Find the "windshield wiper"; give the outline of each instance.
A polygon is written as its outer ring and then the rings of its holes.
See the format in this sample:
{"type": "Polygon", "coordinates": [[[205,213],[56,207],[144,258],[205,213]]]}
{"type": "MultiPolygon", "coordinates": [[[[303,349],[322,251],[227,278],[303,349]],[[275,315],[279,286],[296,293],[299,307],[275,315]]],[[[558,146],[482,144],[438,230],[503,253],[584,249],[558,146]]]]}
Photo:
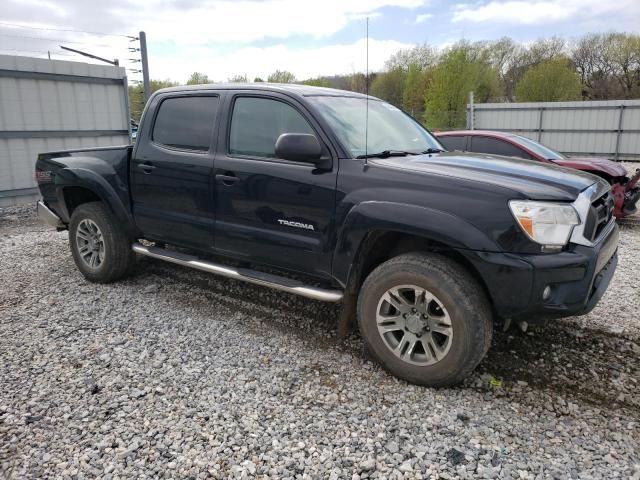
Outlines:
{"type": "Polygon", "coordinates": [[[416,155],[419,153],[414,152],[399,150],[385,150],[376,153],[366,154],[356,156],[357,159],[376,158],[382,158],[397,157],[411,155],[416,155]]]}
{"type": "Polygon", "coordinates": [[[421,152],[423,154],[432,154],[445,152],[446,151],[441,149],[435,148],[429,148],[421,152]]]}

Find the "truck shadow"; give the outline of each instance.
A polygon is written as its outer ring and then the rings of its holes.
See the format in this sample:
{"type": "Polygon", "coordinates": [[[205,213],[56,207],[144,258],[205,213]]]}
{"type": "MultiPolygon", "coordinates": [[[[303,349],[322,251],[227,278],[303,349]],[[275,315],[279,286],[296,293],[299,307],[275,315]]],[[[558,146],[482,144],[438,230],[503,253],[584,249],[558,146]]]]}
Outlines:
{"type": "MultiPolygon", "coordinates": [[[[597,330],[583,329],[570,319],[556,321],[526,333],[513,328],[506,333],[496,330],[491,349],[474,374],[459,388],[476,390],[510,398],[521,403],[539,405],[542,392],[555,399],[551,407],[559,414],[569,414],[573,404],[626,410],[632,417],[640,418],[640,397],[636,392],[640,385],[640,347],[636,340],[597,330]],[[489,387],[487,377],[502,380],[499,388],[489,387]]],[[[192,306],[200,301],[208,311],[214,311],[217,306],[242,314],[244,326],[263,333],[265,327],[291,335],[309,344],[311,348],[337,350],[365,361],[370,359],[363,342],[355,330],[347,339],[338,338],[336,321],[339,309],[337,305],[323,303],[236,281],[224,279],[201,272],[186,269],[151,259],[142,259],[138,279],[143,282],[172,280],[187,287],[182,293],[180,287],[170,293],[171,299],[192,306]]]]}
{"type": "Polygon", "coordinates": [[[492,347],[478,369],[477,374],[482,378],[493,377],[501,380],[505,395],[526,401],[532,390],[545,391],[560,400],[550,407],[560,413],[568,413],[571,409],[570,401],[608,409],[623,409],[636,418],[640,418],[640,398],[637,394],[640,383],[640,347],[635,340],[600,330],[582,329],[570,319],[554,322],[526,334],[512,330],[506,333],[495,332],[492,347]]]}

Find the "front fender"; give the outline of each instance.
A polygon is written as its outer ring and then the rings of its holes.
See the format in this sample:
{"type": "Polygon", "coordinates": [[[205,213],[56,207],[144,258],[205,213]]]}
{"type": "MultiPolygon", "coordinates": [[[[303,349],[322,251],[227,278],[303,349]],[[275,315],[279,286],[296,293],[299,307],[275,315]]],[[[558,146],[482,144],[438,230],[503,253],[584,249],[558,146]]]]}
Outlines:
{"type": "Polygon", "coordinates": [[[349,211],[338,233],[338,239],[333,258],[333,277],[345,286],[358,254],[360,246],[368,233],[375,231],[391,231],[413,235],[446,245],[452,249],[494,252],[501,250],[494,241],[467,221],[443,211],[408,204],[380,201],[371,201],[358,204],[349,211]]]}

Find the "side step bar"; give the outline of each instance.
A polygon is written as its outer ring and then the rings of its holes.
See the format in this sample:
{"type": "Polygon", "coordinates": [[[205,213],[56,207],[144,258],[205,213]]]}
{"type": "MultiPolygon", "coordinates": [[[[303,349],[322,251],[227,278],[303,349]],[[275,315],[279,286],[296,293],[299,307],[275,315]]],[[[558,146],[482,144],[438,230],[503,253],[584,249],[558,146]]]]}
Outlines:
{"type": "Polygon", "coordinates": [[[133,252],[143,255],[222,276],[255,284],[298,295],[316,300],[328,302],[337,302],[343,299],[343,293],[338,290],[329,290],[308,286],[298,281],[284,277],[242,268],[235,268],[202,260],[190,255],[155,247],[147,247],[137,242],[132,245],[133,252]]]}

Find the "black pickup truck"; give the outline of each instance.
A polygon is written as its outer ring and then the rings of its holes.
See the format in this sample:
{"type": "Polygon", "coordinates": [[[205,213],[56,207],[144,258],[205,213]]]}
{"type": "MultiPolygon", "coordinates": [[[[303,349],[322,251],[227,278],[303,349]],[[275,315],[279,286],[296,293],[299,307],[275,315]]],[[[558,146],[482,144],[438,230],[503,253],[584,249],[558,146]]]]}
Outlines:
{"type": "Polygon", "coordinates": [[[155,93],[146,106],[135,145],[39,154],[35,172],[42,196],[37,211],[52,226],[69,230],[70,247],[78,269],[91,282],[112,282],[128,274],[139,254],[327,302],[343,302],[339,322],[343,330],[357,316],[360,331],[373,356],[392,374],[421,385],[438,386],[456,384],[475,368],[490,346],[494,319],[530,320],[585,314],[594,307],[605,291],[616,269],[618,236],[609,184],[595,176],[547,164],[489,155],[450,153],[416,121],[389,103],[351,92],[294,85],[236,84],[170,88],[155,93]]]}

